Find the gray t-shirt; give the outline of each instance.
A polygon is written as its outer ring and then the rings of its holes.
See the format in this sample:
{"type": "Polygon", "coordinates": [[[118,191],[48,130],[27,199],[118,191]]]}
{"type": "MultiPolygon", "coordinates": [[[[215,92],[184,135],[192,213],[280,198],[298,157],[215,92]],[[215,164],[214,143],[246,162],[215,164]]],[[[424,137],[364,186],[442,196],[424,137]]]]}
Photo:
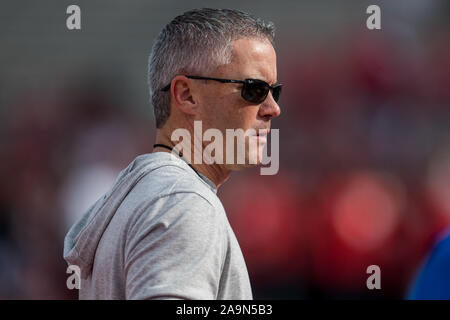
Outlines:
{"type": "Polygon", "coordinates": [[[81,270],[81,287],[79,293],[80,299],[253,299],[247,269],[240,248],[222,205],[216,194],[216,187],[209,179],[196,173],[187,163],[172,153],[158,152],[139,156],[122,171],[111,189],[89,209],[87,213],[71,228],[65,238],[64,257],[69,265],[77,265],[81,270]]]}

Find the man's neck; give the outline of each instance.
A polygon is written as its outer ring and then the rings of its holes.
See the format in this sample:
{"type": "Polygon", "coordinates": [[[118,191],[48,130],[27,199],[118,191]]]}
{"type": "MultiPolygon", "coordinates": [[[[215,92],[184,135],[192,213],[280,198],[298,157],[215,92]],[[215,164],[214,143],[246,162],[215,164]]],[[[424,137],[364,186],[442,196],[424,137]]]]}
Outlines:
{"type": "MultiPolygon", "coordinates": [[[[205,176],[215,184],[217,188],[227,181],[231,173],[231,170],[227,169],[222,165],[215,164],[208,164],[204,163],[203,158],[200,164],[193,162],[195,149],[194,148],[195,144],[193,142],[192,144],[190,161],[188,161],[189,157],[183,156],[184,160],[185,160],[199,173],[205,176]]],[[[155,144],[162,144],[171,148],[172,148],[176,145],[170,139],[170,137],[161,130],[158,129],[155,144]]],[[[153,152],[171,152],[169,149],[162,147],[155,147],[153,152]]],[[[176,155],[177,153],[175,150],[174,152],[176,155]]]]}

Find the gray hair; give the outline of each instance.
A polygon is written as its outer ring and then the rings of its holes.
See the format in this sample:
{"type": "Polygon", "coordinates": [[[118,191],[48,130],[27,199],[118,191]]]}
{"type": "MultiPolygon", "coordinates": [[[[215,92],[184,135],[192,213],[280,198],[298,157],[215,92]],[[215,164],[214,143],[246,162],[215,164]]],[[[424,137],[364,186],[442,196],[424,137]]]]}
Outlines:
{"type": "Polygon", "coordinates": [[[170,91],[162,92],[162,88],[171,82],[172,78],[179,74],[208,75],[219,66],[231,62],[231,42],[243,38],[255,38],[269,41],[274,46],[275,28],[273,22],[265,22],[246,13],[237,10],[204,8],[188,11],[175,18],[165,26],[156,39],[149,58],[148,79],[151,101],[153,105],[157,129],[161,128],[165,123],[170,115],[170,91]]]}

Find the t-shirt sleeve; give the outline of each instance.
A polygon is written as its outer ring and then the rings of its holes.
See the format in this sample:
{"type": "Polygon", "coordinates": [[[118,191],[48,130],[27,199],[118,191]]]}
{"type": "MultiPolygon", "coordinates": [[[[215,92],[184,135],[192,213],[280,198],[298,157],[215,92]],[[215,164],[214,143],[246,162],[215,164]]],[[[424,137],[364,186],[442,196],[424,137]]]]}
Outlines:
{"type": "Polygon", "coordinates": [[[163,197],[147,207],[129,232],[127,244],[125,250],[125,259],[126,299],[216,299],[223,264],[225,245],[223,226],[220,214],[207,200],[195,193],[179,193],[163,197]]]}

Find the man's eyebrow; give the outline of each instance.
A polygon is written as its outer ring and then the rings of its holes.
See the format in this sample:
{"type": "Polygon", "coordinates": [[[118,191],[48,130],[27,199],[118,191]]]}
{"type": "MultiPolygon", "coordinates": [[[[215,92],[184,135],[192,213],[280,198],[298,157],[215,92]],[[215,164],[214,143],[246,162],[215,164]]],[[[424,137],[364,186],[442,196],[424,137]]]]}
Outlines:
{"type": "Polygon", "coordinates": [[[268,81],[268,78],[263,77],[265,78],[261,79],[266,82],[270,85],[273,86],[279,84],[278,81],[279,80],[276,80],[273,82],[268,81]]]}
{"type": "Polygon", "coordinates": [[[271,83],[271,82],[267,80],[268,79],[262,76],[257,76],[259,77],[254,77],[250,79],[261,80],[267,83],[272,86],[279,84],[277,79],[276,81],[275,79],[275,82],[271,83]]]}
{"type": "Polygon", "coordinates": [[[275,86],[279,84],[279,83],[276,79],[275,82],[271,82],[264,80],[262,81],[265,81],[267,83],[271,86],[275,86]]]}

